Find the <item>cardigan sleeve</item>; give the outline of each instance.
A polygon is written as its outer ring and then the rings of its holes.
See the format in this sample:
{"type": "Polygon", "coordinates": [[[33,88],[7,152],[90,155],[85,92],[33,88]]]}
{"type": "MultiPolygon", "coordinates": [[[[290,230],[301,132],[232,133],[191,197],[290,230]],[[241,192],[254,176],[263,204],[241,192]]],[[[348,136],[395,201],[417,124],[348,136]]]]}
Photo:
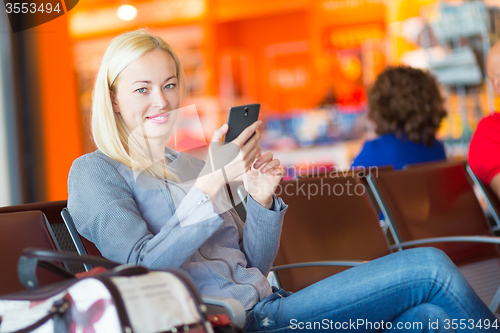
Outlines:
{"type": "Polygon", "coordinates": [[[245,254],[247,258],[249,267],[256,267],[261,271],[264,276],[267,276],[273,264],[279,248],[282,227],[285,213],[288,206],[283,201],[281,198],[274,198],[273,209],[266,209],[256,202],[249,194],[247,197],[247,216],[243,235],[242,250],[245,254]]]}
{"type": "Polygon", "coordinates": [[[105,257],[111,260],[124,263],[141,264],[150,268],[181,267],[204,242],[219,228],[223,221],[215,211],[211,201],[206,198],[204,193],[194,187],[188,192],[175,212],[157,234],[153,235],[148,228],[139,211],[133,195],[132,190],[118,170],[106,160],[93,154],[87,154],[74,161],[69,174],[68,183],[68,208],[81,235],[93,242],[105,257]]]}

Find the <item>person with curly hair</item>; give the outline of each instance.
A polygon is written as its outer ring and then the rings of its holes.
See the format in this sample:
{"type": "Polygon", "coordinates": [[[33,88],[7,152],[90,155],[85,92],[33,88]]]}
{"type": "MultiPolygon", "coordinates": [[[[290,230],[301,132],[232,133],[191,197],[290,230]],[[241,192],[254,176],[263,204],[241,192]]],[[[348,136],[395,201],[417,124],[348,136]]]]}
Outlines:
{"type": "Polygon", "coordinates": [[[353,160],[353,166],[384,166],[391,165],[396,169],[400,169],[409,164],[442,160],[446,159],[444,147],[435,137],[437,131],[443,118],[447,115],[443,105],[444,101],[436,79],[428,72],[405,66],[389,67],[379,75],[374,85],[368,93],[368,101],[369,107],[368,118],[375,123],[376,133],[380,136],[374,140],[366,142],[358,156],[353,160]]]}

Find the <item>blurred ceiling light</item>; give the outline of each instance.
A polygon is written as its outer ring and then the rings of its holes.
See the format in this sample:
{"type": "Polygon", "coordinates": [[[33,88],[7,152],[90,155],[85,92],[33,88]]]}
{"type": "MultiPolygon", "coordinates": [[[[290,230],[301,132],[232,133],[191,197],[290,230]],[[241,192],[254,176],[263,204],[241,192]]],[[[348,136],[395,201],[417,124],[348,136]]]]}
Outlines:
{"type": "Polygon", "coordinates": [[[118,8],[117,13],[118,18],[125,21],[130,21],[134,19],[137,15],[138,12],[136,8],[130,5],[123,5],[118,8]]]}

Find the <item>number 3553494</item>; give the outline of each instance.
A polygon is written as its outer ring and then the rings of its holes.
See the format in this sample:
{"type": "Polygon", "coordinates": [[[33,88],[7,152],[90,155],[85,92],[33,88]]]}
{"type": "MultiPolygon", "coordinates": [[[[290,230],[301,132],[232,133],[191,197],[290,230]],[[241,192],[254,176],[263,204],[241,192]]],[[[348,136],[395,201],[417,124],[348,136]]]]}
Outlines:
{"type": "Polygon", "coordinates": [[[19,3],[6,3],[6,13],[8,14],[15,13],[13,14],[42,13],[49,13],[56,12],[60,14],[61,10],[58,2],[54,7],[51,3],[41,3],[39,6],[35,3],[19,3]]]}

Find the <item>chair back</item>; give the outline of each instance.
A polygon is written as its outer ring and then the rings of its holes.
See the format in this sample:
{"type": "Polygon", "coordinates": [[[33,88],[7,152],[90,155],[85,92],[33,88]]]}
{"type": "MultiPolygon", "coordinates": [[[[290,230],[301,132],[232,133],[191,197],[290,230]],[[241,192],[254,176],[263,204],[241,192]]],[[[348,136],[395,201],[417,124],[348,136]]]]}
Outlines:
{"type": "Polygon", "coordinates": [[[64,222],[60,214],[61,210],[66,206],[66,199],[61,201],[42,202],[8,206],[0,207],[0,214],[5,213],[9,213],[29,211],[37,210],[42,212],[46,217],[50,225],[50,229],[55,237],[57,246],[60,246],[59,250],[70,252],[76,252],[76,250],[64,224],[64,222]]]}
{"type": "MultiPolygon", "coordinates": [[[[369,200],[366,187],[355,175],[351,173],[333,178],[328,177],[316,178],[303,178],[282,182],[279,195],[289,207],[284,221],[279,252],[275,261],[276,266],[305,262],[341,260],[371,260],[390,253],[389,246],[379,225],[378,216],[369,200]]],[[[278,272],[280,283],[286,290],[297,291],[325,278],[348,268],[349,267],[309,267],[289,269],[278,272]]]]}
{"type": "MultiPolygon", "coordinates": [[[[69,232],[61,215],[62,210],[66,207],[67,202],[65,199],[60,201],[41,202],[1,207],[0,208],[0,213],[8,213],[29,211],[38,210],[45,214],[48,222],[50,224],[49,233],[53,235],[57,250],[68,252],[78,252],[76,248],[69,232]]],[[[88,254],[93,255],[102,256],[94,244],[82,237],[81,240],[82,241],[88,254]]],[[[73,274],[84,270],[82,265],[76,264],[68,264],[69,269],[73,274]]]]}
{"type": "MultiPolygon", "coordinates": [[[[405,170],[380,172],[377,177],[370,176],[370,183],[388,221],[395,229],[394,240],[402,242],[434,237],[488,235],[493,235],[490,226],[475,195],[473,187],[469,179],[462,162],[443,162],[409,167],[405,170]]],[[[463,264],[500,256],[498,246],[487,244],[463,243],[435,243],[434,246],[443,250],[457,264],[463,264]]]]}
{"type": "MultiPolygon", "coordinates": [[[[25,211],[27,212],[6,213],[0,214],[0,264],[2,272],[0,276],[0,295],[21,291],[25,289],[20,282],[18,278],[17,267],[18,261],[24,249],[29,247],[46,249],[51,250],[58,250],[50,234],[46,219],[43,213],[39,211],[25,211]]],[[[63,278],[51,272],[41,269],[37,275],[40,285],[48,284],[61,281],[63,278]]]]}

